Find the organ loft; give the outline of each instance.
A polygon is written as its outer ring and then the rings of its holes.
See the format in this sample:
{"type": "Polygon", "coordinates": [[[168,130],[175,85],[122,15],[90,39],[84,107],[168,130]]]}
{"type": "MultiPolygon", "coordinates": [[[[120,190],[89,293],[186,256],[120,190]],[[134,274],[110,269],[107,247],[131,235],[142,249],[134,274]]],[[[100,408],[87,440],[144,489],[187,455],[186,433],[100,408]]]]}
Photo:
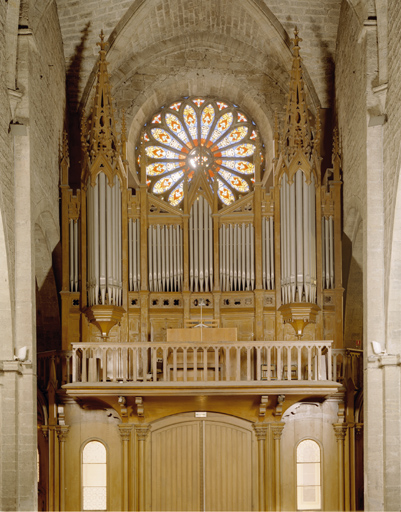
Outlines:
{"type": "Polygon", "coordinates": [[[39,353],[39,392],[48,406],[48,417],[39,417],[39,458],[48,462],[38,490],[40,510],[347,510],[361,506],[362,420],[354,397],[362,392],[361,351],[344,347],[343,336],[341,153],[337,130],[333,130],[331,167],[322,169],[322,130],[319,110],[311,112],[301,63],[299,34],[295,29],[287,98],[283,110],[275,114],[270,155],[256,122],[246,109],[226,98],[207,94],[180,96],[158,106],[143,125],[133,148],[134,166],[127,161],[128,141],[125,115],[114,110],[106,58],[107,45],[101,33],[95,86],[81,120],[80,186],[70,189],[68,139],[65,133],[61,162],[61,240],[62,244],[61,351],[39,353]]]}

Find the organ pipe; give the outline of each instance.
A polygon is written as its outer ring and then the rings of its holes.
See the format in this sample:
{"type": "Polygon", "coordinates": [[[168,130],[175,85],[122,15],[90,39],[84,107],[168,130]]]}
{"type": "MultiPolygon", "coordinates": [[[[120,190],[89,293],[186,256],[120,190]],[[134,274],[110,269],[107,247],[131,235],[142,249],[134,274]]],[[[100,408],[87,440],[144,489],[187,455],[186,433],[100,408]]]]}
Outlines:
{"type": "MultiPolygon", "coordinates": [[[[140,287],[140,221],[138,220],[129,219],[129,234],[128,249],[129,271],[129,291],[139,291],[140,287]]],[[[151,267],[149,267],[149,271],[151,272],[151,267]]]]}
{"type": "Polygon", "coordinates": [[[270,290],[274,289],[274,236],[273,232],[274,226],[272,217],[264,217],[262,221],[262,273],[263,289],[270,290]]]}
{"type": "MultiPolygon", "coordinates": [[[[212,291],[213,287],[213,227],[211,215],[212,213],[211,208],[207,201],[203,196],[199,196],[192,206],[189,221],[189,264],[190,285],[191,291],[198,292],[207,292],[212,291]]],[[[180,261],[180,272],[182,276],[182,258],[180,261]]],[[[179,236],[182,237],[182,232],[179,236]]]]}
{"type": "MultiPolygon", "coordinates": [[[[174,292],[181,291],[182,287],[182,230],[180,226],[173,225],[169,226],[153,225],[148,228],[148,256],[149,278],[149,290],[152,292],[174,292]]],[[[139,232],[139,221],[137,221],[137,232],[139,232]]],[[[139,263],[139,258],[137,253],[137,258],[139,263]]]]}
{"type": "Polygon", "coordinates": [[[224,224],[220,226],[219,233],[220,274],[221,291],[244,291],[253,290],[255,285],[254,245],[254,228],[252,224],[244,224],[228,225],[224,224]]]}
{"type": "MultiPolygon", "coordinates": [[[[315,182],[313,174],[311,178],[311,183],[307,185],[305,176],[302,170],[298,170],[294,177],[293,183],[289,185],[287,174],[283,175],[280,192],[281,240],[281,295],[283,304],[294,302],[316,302],[316,257],[315,182]]],[[[266,227],[263,232],[266,237],[266,227]]]]}
{"type": "Polygon", "coordinates": [[[79,259],[78,224],[78,219],[70,219],[69,224],[69,245],[70,243],[69,252],[70,250],[69,259],[69,270],[70,292],[78,292],[78,281],[79,271],[78,267],[79,259]]]}
{"type": "Polygon", "coordinates": [[[122,298],[122,280],[121,247],[122,243],[121,228],[121,199],[120,182],[116,175],[111,188],[106,177],[103,173],[98,173],[94,187],[88,179],[87,188],[87,232],[88,258],[87,265],[88,273],[87,277],[88,285],[88,306],[110,304],[121,306],[122,298]]]}
{"type": "Polygon", "coordinates": [[[322,219],[322,276],[323,288],[328,289],[334,289],[334,280],[335,276],[334,269],[334,221],[333,216],[329,216],[328,218],[324,217],[322,219]]]}

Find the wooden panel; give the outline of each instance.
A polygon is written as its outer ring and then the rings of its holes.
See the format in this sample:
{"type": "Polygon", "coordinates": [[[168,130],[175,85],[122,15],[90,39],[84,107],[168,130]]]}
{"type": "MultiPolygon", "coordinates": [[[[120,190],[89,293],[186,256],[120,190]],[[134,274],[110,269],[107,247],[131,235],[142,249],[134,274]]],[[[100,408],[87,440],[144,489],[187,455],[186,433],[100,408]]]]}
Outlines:
{"type": "Polygon", "coordinates": [[[205,501],[205,510],[216,511],[229,511],[252,510],[252,432],[226,423],[205,421],[204,451],[205,455],[205,487],[204,491],[205,501]]]}
{"type": "Polygon", "coordinates": [[[237,341],[237,328],[192,328],[185,329],[167,329],[167,342],[197,342],[201,341],[201,337],[206,342],[236,341],[237,341]]]}
{"type": "Polygon", "coordinates": [[[201,423],[197,421],[175,424],[152,433],[152,484],[151,488],[152,504],[152,510],[158,511],[163,510],[190,511],[201,510],[201,494],[200,487],[201,483],[200,434],[201,423]]]}

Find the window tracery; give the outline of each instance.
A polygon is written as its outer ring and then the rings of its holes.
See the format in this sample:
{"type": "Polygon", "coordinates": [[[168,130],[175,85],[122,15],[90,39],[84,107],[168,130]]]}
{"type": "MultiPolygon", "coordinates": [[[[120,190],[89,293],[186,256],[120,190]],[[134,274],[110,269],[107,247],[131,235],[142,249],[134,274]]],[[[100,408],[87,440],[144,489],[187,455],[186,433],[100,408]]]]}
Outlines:
{"type": "Polygon", "coordinates": [[[149,190],[174,206],[179,206],[184,196],[184,181],[186,175],[190,184],[197,172],[203,172],[212,190],[215,181],[218,196],[223,206],[230,204],[250,191],[254,181],[255,165],[254,161],[257,147],[256,141],[259,136],[254,122],[236,105],[218,100],[200,97],[194,97],[177,101],[161,109],[145,127],[143,136],[144,150],[146,157],[146,177],[149,190]]]}

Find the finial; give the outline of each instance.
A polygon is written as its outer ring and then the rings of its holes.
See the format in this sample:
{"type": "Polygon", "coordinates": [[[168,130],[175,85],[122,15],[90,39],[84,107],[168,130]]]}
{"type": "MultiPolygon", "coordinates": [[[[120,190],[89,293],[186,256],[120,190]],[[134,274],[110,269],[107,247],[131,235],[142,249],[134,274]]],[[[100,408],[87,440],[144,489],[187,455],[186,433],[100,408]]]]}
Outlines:
{"type": "Polygon", "coordinates": [[[299,43],[302,42],[302,39],[298,37],[298,32],[299,34],[297,27],[295,27],[294,32],[294,38],[290,40],[293,44],[293,53],[295,57],[298,57],[300,48],[299,43]]]}
{"type": "Polygon", "coordinates": [[[96,45],[100,47],[100,53],[99,51],[100,57],[103,61],[104,60],[106,52],[106,48],[108,47],[108,42],[105,42],[104,39],[105,36],[104,35],[103,29],[102,29],[99,36],[100,38],[100,42],[97,42],[96,45]]]}
{"type": "Polygon", "coordinates": [[[122,115],[121,134],[121,143],[123,160],[127,159],[126,158],[126,149],[127,135],[126,120],[125,113],[125,109],[122,109],[122,115]]]}
{"type": "Polygon", "coordinates": [[[339,155],[340,153],[339,140],[339,136],[337,127],[335,127],[333,133],[333,157],[335,157],[335,155],[339,155]]]}
{"type": "Polygon", "coordinates": [[[68,140],[67,132],[65,129],[63,132],[62,152],[63,159],[68,160],[69,155],[68,140]]]}
{"type": "Polygon", "coordinates": [[[321,134],[321,127],[320,112],[320,108],[317,109],[316,119],[315,138],[315,148],[319,151],[320,138],[321,134]]]}

